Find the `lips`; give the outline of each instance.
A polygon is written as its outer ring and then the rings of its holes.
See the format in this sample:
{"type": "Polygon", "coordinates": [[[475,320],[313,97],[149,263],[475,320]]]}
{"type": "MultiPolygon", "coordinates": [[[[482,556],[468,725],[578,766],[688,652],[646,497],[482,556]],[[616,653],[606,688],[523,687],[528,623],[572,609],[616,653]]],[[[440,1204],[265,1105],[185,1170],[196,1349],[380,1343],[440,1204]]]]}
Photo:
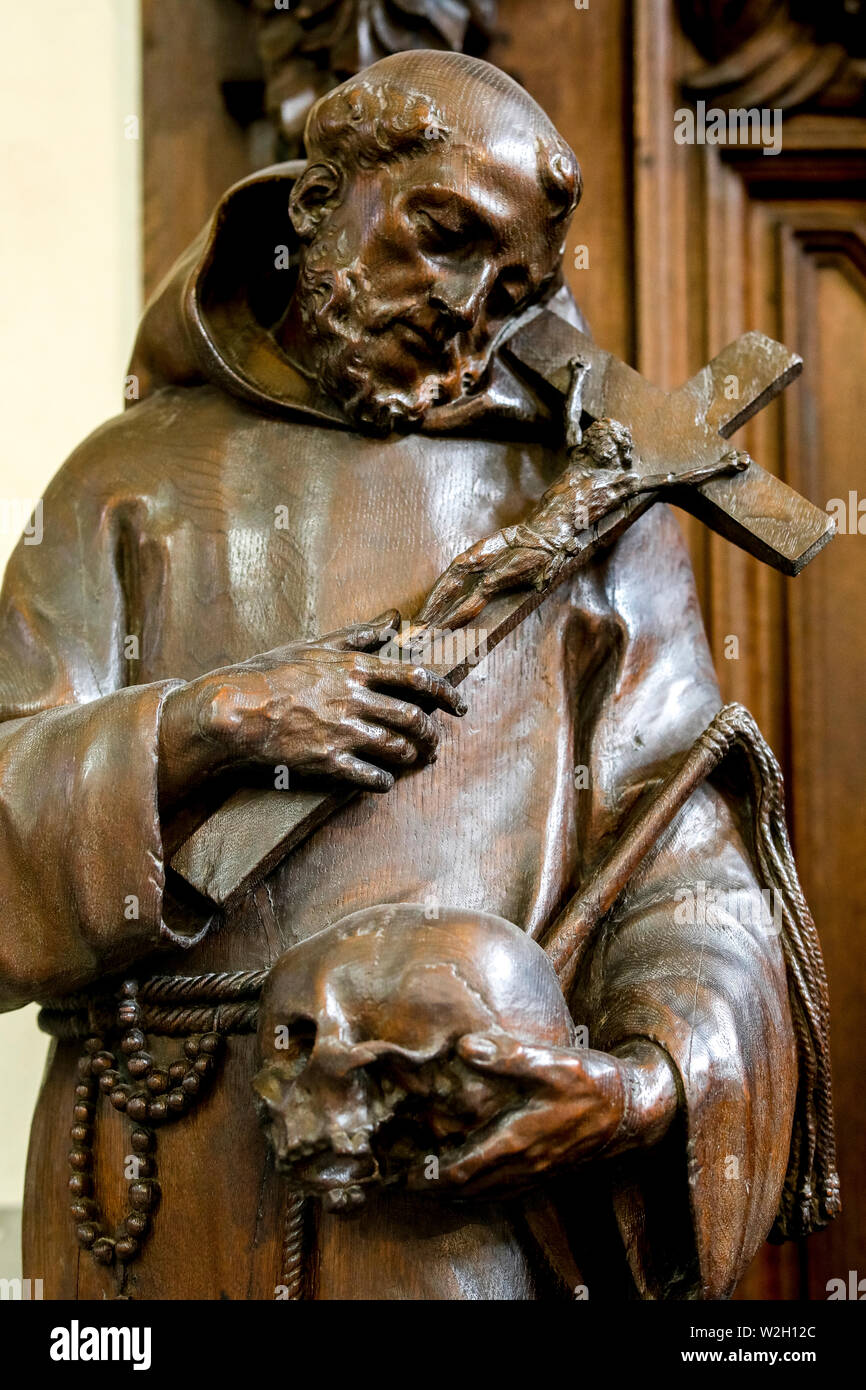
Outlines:
{"type": "Polygon", "coordinates": [[[297,1182],[310,1188],[327,1190],[369,1183],[378,1178],[378,1167],[372,1155],[356,1155],[338,1154],[329,1148],[301,1158],[294,1155],[278,1161],[277,1168],[285,1175],[289,1175],[297,1182]]]}

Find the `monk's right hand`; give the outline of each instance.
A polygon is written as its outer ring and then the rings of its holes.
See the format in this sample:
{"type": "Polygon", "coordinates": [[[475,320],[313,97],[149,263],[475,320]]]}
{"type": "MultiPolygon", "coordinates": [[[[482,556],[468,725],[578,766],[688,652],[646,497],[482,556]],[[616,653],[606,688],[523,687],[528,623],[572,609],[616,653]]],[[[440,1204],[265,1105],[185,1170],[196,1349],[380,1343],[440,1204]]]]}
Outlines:
{"type": "Polygon", "coordinates": [[[467,709],[461,697],[448,681],[421,666],[373,654],[399,629],[400,614],[393,610],[377,618],[309,641],[294,643],[204,675],[168,693],[163,706],[159,745],[160,800],[163,806],[172,804],[206,778],[230,769],[259,766],[286,767],[300,774],[331,777],[367,790],[386,792],[394,785],[393,768],[434,761],[439,735],[434,709],[461,716],[467,709]]]}

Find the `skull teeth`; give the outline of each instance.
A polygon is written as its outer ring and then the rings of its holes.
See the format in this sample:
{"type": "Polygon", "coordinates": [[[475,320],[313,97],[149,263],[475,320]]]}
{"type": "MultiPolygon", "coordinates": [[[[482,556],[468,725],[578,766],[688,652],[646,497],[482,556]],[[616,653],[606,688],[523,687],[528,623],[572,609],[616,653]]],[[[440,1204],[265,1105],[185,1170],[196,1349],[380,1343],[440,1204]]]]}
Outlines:
{"type": "Polygon", "coordinates": [[[323,1196],[323,1205],[325,1210],[331,1212],[346,1212],[358,1207],[364,1203],[365,1197],[363,1189],[358,1185],[353,1185],[348,1187],[329,1191],[323,1196]]]}

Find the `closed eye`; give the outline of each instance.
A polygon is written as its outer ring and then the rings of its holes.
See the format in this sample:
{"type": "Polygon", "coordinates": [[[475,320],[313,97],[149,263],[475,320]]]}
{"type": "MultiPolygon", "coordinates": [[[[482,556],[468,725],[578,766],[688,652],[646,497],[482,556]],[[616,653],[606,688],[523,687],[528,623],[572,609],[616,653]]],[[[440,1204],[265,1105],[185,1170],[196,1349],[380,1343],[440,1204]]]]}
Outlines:
{"type": "Polygon", "coordinates": [[[415,214],[415,222],[421,233],[422,242],[425,248],[434,253],[447,253],[464,248],[466,244],[466,237],[463,229],[450,226],[438,219],[425,209],[418,209],[415,214]]]}

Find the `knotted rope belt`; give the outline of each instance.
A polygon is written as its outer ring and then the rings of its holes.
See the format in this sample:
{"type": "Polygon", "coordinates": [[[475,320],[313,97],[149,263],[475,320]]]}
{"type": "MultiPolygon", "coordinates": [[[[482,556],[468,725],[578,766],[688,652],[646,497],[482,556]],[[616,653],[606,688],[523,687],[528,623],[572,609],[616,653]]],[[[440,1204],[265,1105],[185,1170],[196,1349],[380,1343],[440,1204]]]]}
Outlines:
{"type": "MultiPolygon", "coordinates": [[[[215,1031],[223,1035],[254,1032],[257,1026],[258,1000],[269,971],[262,969],[251,971],[215,972],[194,976],[155,976],[137,986],[136,1000],[139,1006],[139,1026],[142,1031],[157,1036],[185,1037],[191,1034],[215,1031]]],[[[115,1023],[117,1010],[109,995],[98,997],[84,994],[46,1002],[40,1012],[38,1022],[41,1030],[63,1041],[87,1037],[94,1025],[108,1031],[115,1023]]]]}

